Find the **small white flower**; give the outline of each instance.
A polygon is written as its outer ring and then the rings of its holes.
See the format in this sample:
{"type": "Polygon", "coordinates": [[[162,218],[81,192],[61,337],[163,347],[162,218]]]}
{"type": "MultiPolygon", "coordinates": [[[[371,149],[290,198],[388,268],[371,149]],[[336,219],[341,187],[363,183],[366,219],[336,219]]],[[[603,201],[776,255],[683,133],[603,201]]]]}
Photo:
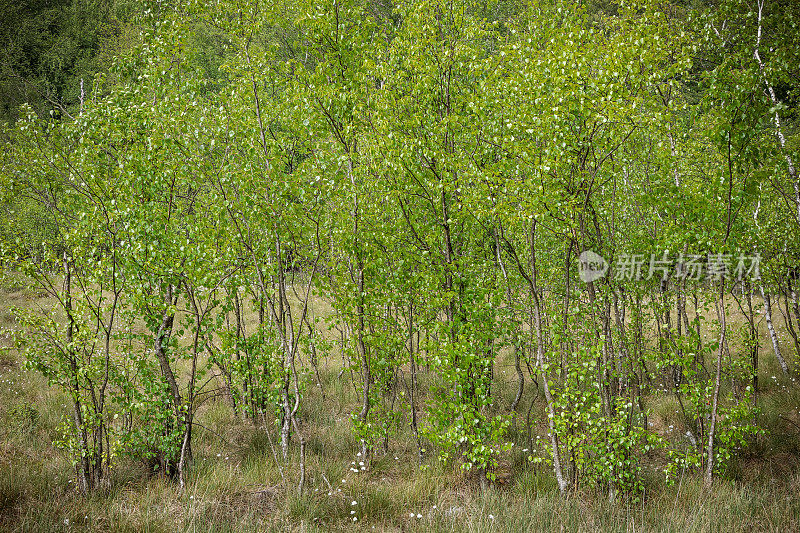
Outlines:
{"type": "Polygon", "coordinates": [[[355,500],[351,502],[351,506],[356,506],[357,504],[357,500],[356,502],[355,500]]]}
{"type": "Polygon", "coordinates": [[[493,516],[495,515],[490,514],[489,513],[488,518],[493,521],[495,517],[493,516]]]}
{"type": "Polygon", "coordinates": [[[423,516],[422,514],[418,514],[416,515],[417,519],[421,519],[423,516]]]}

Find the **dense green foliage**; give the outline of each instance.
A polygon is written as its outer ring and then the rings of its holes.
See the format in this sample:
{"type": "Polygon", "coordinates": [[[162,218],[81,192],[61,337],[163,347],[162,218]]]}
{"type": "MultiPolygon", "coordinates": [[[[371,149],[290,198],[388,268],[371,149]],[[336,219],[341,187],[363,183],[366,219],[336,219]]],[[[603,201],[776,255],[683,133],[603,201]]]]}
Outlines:
{"type": "Polygon", "coordinates": [[[94,93],[94,76],[108,69],[125,22],[137,4],[111,1],[61,0],[54,1],[40,0],[21,2],[5,0],[0,5],[0,107],[0,122],[12,122],[18,118],[18,107],[25,102],[32,105],[41,116],[53,111],[56,115],[69,114],[79,107],[81,101],[94,93]]]}
{"type": "Polygon", "coordinates": [[[145,459],[183,485],[192,457],[192,428],[201,405],[224,395],[235,413],[278,433],[283,461],[300,460],[300,491],[305,479],[304,397],[309,387],[320,386],[318,360],[338,356],[361,401],[350,418],[364,458],[387,452],[403,423],[411,426],[421,466],[435,456],[492,480],[509,447],[505,435],[531,397],[531,380],[545,399],[539,419],[526,421],[541,440],[530,460],[550,464],[560,490],[596,486],[609,494],[641,495],[643,458],[654,449],[664,449],[667,480],[689,468],[704,472],[707,486],[759,432],[759,346],[771,342],[785,372],[793,372],[800,356],[800,311],[797,300],[800,211],[796,122],[800,49],[797,6],[790,2],[730,0],[715,6],[643,1],[588,6],[557,0],[505,3],[427,0],[386,5],[358,0],[246,4],[220,1],[149,5],[129,23],[141,33],[127,41],[75,109],[74,80],[91,73],[112,7],[33,7],[34,17],[15,7],[3,30],[16,71],[39,78],[70,115],[38,117],[31,109],[10,129],[0,162],[5,221],[2,248],[6,269],[22,271],[57,303],[43,313],[18,312],[17,345],[36,368],[72,400],[62,442],[78,467],[78,486],[85,492],[102,485],[121,454],[145,459]],[[649,401],[657,389],[678,399],[687,438],[672,441],[648,425],[649,401]],[[793,347],[759,333],[762,315],[771,321],[770,295],[784,314],[793,347]],[[500,359],[512,361],[518,388],[509,410],[496,393],[496,369],[500,359]],[[581,280],[577,259],[589,250],[608,260],[606,276],[581,280]],[[734,305],[745,321],[735,326],[727,319],[734,305]],[[319,299],[331,307],[323,317],[312,304],[319,299]],[[14,45],[8,34],[22,35],[26,43],[14,45]],[[295,442],[301,458],[289,459],[295,442]]]}

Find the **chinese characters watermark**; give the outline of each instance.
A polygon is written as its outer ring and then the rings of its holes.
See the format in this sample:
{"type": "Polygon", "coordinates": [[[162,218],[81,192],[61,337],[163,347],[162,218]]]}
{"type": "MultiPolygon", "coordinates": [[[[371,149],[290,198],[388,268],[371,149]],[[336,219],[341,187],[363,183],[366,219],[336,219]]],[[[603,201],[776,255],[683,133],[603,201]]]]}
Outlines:
{"type": "Polygon", "coordinates": [[[610,271],[610,276],[615,280],[622,281],[659,280],[664,281],[671,279],[697,281],[708,279],[717,281],[722,279],[751,280],[760,280],[760,255],[728,254],[723,253],[693,254],[681,254],[671,257],[667,251],[662,254],[619,254],[615,259],[612,266],[600,255],[591,251],[585,251],[580,254],[578,263],[580,280],[588,283],[604,277],[610,271]]]}

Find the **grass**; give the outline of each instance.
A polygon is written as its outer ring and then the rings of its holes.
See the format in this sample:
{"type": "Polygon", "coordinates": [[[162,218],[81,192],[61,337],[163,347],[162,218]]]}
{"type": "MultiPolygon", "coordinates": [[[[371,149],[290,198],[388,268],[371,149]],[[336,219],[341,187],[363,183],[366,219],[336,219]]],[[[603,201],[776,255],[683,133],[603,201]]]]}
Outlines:
{"type": "MultiPolygon", "coordinates": [[[[349,416],[359,403],[347,372],[340,376],[339,355],[329,356],[321,366],[322,388],[309,378],[301,417],[306,444],[306,485],[302,495],[297,491],[299,452],[296,445],[287,463],[277,463],[271,446],[276,445],[276,433],[235,417],[225,399],[207,402],[199,412],[194,444],[195,457],[184,492],[168,480],[150,474],[142,463],[121,456],[115,467],[109,489],[81,498],[74,489],[73,470],[64,453],[52,446],[66,403],[39,375],[26,371],[15,353],[5,350],[0,357],[0,531],[188,531],[240,532],[259,531],[607,531],[611,532],[658,531],[793,531],[800,527],[800,389],[779,373],[765,335],[761,355],[761,424],[768,431],[740,454],[710,494],[704,492],[698,472],[684,472],[673,486],[665,484],[657,456],[645,464],[645,490],[639,502],[621,498],[611,503],[603,493],[584,488],[566,498],[560,497],[548,466],[530,462],[525,421],[526,404],[507,437],[515,446],[502,457],[497,483],[482,491],[474,476],[428,457],[422,470],[417,465],[416,448],[405,417],[400,422],[385,454],[379,453],[362,467],[359,447],[350,430],[349,416]]],[[[668,438],[681,439],[683,428],[673,396],[656,392],[646,399],[654,427],[668,438]]],[[[12,305],[48,305],[45,299],[19,285],[5,285],[0,302],[0,329],[14,326],[8,308],[12,305]]],[[[507,406],[513,397],[515,377],[510,361],[503,359],[497,363],[495,393],[499,404],[507,406]]],[[[524,402],[533,401],[534,436],[544,434],[542,399],[529,382],[524,402]]]]}

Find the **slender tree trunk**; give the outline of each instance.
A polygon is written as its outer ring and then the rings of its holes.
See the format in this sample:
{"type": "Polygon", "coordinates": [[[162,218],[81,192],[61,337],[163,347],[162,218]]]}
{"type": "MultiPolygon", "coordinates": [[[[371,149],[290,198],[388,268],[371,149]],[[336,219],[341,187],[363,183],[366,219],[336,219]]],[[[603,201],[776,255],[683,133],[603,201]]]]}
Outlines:
{"type": "MultiPolygon", "coordinates": [[[[759,360],[758,354],[759,350],[759,344],[752,300],[752,286],[747,282],[746,299],[748,307],[748,322],[750,330],[751,358],[753,373],[752,379],[753,399],[753,406],[755,410],[758,405],[758,382],[759,360]]],[[[756,422],[754,414],[754,424],[756,422]]]]}
{"type": "MultiPolygon", "coordinates": [[[[563,324],[565,328],[568,322],[571,290],[570,277],[571,260],[572,246],[573,242],[571,240],[567,242],[566,247],[564,270],[565,288],[563,307],[563,324]]],[[[572,346],[562,339],[561,344],[559,367],[562,381],[566,375],[566,367],[565,354],[572,351],[572,346]]],[[[567,338],[565,336],[561,338],[567,338]]]]}
{"type": "MultiPolygon", "coordinates": [[[[176,426],[185,431],[185,423],[183,405],[183,401],[177,380],[171,367],[167,353],[167,347],[172,333],[175,313],[172,308],[177,301],[173,294],[174,290],[173,285],[168,285],[165,297],[165,306],[160,325],[156,333],[153,350],[159,363],[162,375],[167,384],[170,391],[170,398],[174,413],[176,426]]],[[[180,451],[178,457],[163,457],[166,473],[172,476],[179,473],[180,451]]]]}
{"type": "Polygon", "coordinates": [[[762,23],[763,11],[765,0],[758,0],[758,20],[757,39],[754,53],[754,57],[757,61],[762,78],[775,110],[773,116],[774,126],[780,149],[787,163],[789,176],[794,190],[796,209],[796,222],[800,225],[800,184],[792,157],[786,150],[786,141],[782,129],[779,112],[777,106],[779,103],[772,85],[766,75],[766,71],[759,51],[762,35],[762,23]]]}
{"type": "MultiPolygon", "coordinates": [[[[362,388],[361,409],[359,415],[359,421],[366,424],[371,409],[370,394],[372,379],[369,357],[364,338],[365,330],[365,284],[364,271],[365,267],[360,246],[359,236],[360,228],[360,207],[356,181],[353,172],[353,165],[352,158],[348,158],[347,171],[353,190],[353,235],[356,240],[356,280],[358,294],[356,310],[357,318],[357,332],[356,342],[361,365],[362,388]]],[[[362,442],[362,453],[366,458],[368,451],[367,444],[362,442]]]]}
{"type": "MultiPolygon", "coordinates": [[[[236,322],[236,336],[237,342],[246,338],[245,326],[241,310],[241,302],[239,296],[239,290],[237,286],[234,295],[234,310],[236,322]]],[[[251,374],[250,367],[249,348],[245,348],[245,365],[248,370],[247,376],[242,382],[242,402],[251,404],[252,416],[255,420],[255,407],[252,402],[248,402],[248,381],[251,374]]],[[[228,376],[228,390],[232,407],[235,415],[238,415],[238,408],[233,390],[233,381],[232,376],[228,376]]],[[[236,349],[235,358],[237,362],[241,359],[240,349],[236,349]]]]}
{"type": "Polygon", "coordinates": [[[307,316],[305,322],[311,338],[310,347],[310,362],[314,371],[316,380],[322,396],[323,402],[326,397],[319,369],[319,356],[317,351],[315,338],[316,338],[315,330],[307,316]]]}
{"type": "Polygon", "coordinates": [[[184,429],[184,433],[181,446],[177,468],[177,472],[179,481],[179,486],[183,491],[185,488],[185,474],[188,464],[192,460],[191,437],[193,421],[191,412],[185,412],[184,429]]]}
{"type": "Polygon", "coordinates": [[[627,343],[625,323],[624,310],[621,312],[618,295],[615,290],[613,297],[614,313],[616,325],[620,335],[619,346],[617,352],[617,358],[616,369],[618,374],[617,378],[617,395],[622,395],[626,388],[626,380],[624,377],[624,365],[630,361],[627,343]]]}
{"type": "MultiPolygon", "coordinates": [[[[520,352],[515,341],[512,346],[515,369],[517,376],[517,391],[514,399],[511,404],[510,408],[516,418],[516,413],[524,392],[525,378],[521,368],[520,352]]],[[[510,283],[502,256],[500,240],[497,227],[494,231],[495,245],[498,265],[500,266],[504,279],[506,287],[506,298],[509,306],[513,314],[512,292],[510,283]]]]}
{"type": "Polygon", "coordinates": [[[414,336],[414,311],[413,300],[409,300],[409,309],[408,322],[408,343],[411,378],[410,394],[411,424],[412,431],[414,435],[417,447],[418,462],[421,466],[423,460],[423,456],[421,442],[418,428],[416,399],[417,391],[417,366],[413,340],[414,336]]]}
{"type": "MultiPolygon", "coordinates": [[[[452,294],[453,288],[453,278],[452,271],[454,256],[453,247],[451,237],[449,213],[447,196],[443,188],[441,195],[442,222],[444,238],[444,253],[446,266],[445,275],[445,288],[448,294],[452,294]]],[[[453,343],[456,337],[456,333],[453,329],[455,314],[455,298],[450,296],[446,310],[448,322],[451,328],[450,336],[453,343]]]]}
{"type": "Polygon", "coordinates": [[[280,237],[276,236],[275,241],[277,294],[276,321],[280,334],[283,353],[283,367],[281,399],[283,410],[281,424],[281,448],[284,461],[288,459],[288,451],[291,438],[293,413],[290,394],[292,367],[294,363],[294,342],[292,325],[291,309],[287,296],[282,247],[280,237]]]}
{"type": "Polygon", "coordinates": [[[169,285],[167,291],[165,298],[165,309],[163,314],[161,323],[157,331],[154,344],[154,351],[161,369],[162,375],[167,383],[171,394],[173,406],[176,416],[180,418],[181,413],[180,410],[182,399],[177,381],[173,372],[166,352],[166,348],[170,338],[172,331],[174,319],[174,312],[171,307],[175,304],[173,296],[173,287],[169,285]]]}
{"type": "MultiPolygon", "coordinates": [[[[792,317],[793,313],[797,317],[797,308],[796,304],[797,300],[797,294],[792,282],[791,270],[786,277],[787,292],[784,298],[785,313],[782,312],[787,330],[794,342],[796,355],[800,356],[800,338],[796,329],[795,328],[795,321],[792,317]]],[[[780,304],[778,306],[780,310],[780,304]]]]}
{"type": "Polygon", "coordinates": [[[792,281],[792,277],[791,272],[788,278],[791,300],[792,305],[792,309],[796,321],[800,326],[800,305],[798,301],[798,294],[796,289],[792,281]]]}
{"type": "Polygon", "coordinates": [[[724,298],[724,279],[721,279],[717,309],[720,325],[720,338],[717,356],[711,414],[708,432],[708,441],[706,455],[706,468],[704,478],[704,486],[707,490],[711,488],[713,481],[714,453],[714,445],[721,381],[722,362],[726,340],[726,316],[724,298]]]}
{"type": "Polygon", "coordinates": [[[554,466],[554,472],[561,495],[565,495],[569,485],[563,474],[558,438],[555,426],[555,413],[554,402],[545,370],[544,351],[544,343],[542,327],[542,307],[538,292],[535,252],[535,238],[536,220],[531,222],[531,256],[530,260],[531,266],[530,287],[534,305],[534,326],[537,345],[536,350],[537,364],[548,411],[548,426],[554,466]]]}
{"type": "Polygon", "coordinates": [[[79,371],[77,357],[73,345],[73,339],[77,328],[74,317],[71,290],[71,282],[72,274],[68,256],[65,251],[63,255],[64,281],[64,307],[67,319],[66,346],[72,377],[73,420],[80,439],[80,459],[76,467],[77,471],[78,490],[82,494],[87,494],[92,487],[89,461],[88,438],[87,431],[83,417],[83,407],[80,394],[80,387],[78,379],[79,371]]]}
{"type": "Polygon", "coordinates": [[[634,335],[635,339],[634,343],[636,351],[637,360],[642,373],[642,382],[645,389],[649,389],[651,383],[651,379],[645,359],[645,343],[643,329],[643,305],[641,293],[637,292],[636,297],[635,306],[632,300],[633,309],[632,311],[633,317],[634,335]]]}
{"type": "Polygon", "coordinates": [[[770,295],[764,291],[763,284],[760,288],[760,290],[764,303],[765,320],[772,344],[774,353],[784,375],[788,375],[788,366],[780,351],[779,343],[772,319],[772,308],[770,295]]]}

